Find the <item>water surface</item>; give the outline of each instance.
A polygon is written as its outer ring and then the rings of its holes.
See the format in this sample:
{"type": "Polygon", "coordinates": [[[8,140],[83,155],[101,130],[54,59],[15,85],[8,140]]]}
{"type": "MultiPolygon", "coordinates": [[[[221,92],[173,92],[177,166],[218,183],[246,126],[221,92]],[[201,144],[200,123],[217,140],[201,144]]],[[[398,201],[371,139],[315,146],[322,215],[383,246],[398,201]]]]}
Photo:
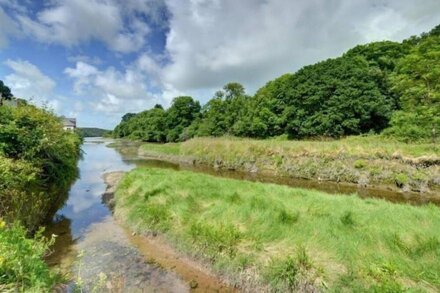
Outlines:
{"type": "Polygon", "coordinates": [[[86,139],[82,147],[84,154],[83,158],[79,163],[80,177],[71,188],[68,199],[64,207],[58,211],[53,220],[47,229],[47,233],[58,235],[52,254],[47,258],[47,262],[53,267],[68,275],[77,283],[80,279],[84,284],[85,291],[90,291],[101,283],[109,289],[133,292],[141,291],[180,292],[190,291],[188,284],[173,272],[167,271],[148,261],[144,256],[130,240],[130,235],[115,222],[109,209],[102,199],[106,186],[101,175],[105,173],[115,171],[128,171],[136,166],[136,162],[124,161],[119,153],[115,150],[106,146],[112,140],[95,139],[86,139]]]}

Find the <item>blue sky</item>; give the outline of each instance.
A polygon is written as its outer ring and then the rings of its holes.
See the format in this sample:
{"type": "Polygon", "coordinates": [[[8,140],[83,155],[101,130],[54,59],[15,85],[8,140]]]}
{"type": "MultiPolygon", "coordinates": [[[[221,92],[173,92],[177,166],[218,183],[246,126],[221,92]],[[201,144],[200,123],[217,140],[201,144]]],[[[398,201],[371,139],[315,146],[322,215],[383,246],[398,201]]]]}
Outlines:
{"type": "Polygon", "coordinates": [[[229,81],[241,82],[252,93],[270,79],[323,59],[338,56],[356,44],[382,40],[400,40],[429,30],[440,23],[440,0],[358,0],[240,0],[59,0],[37,1],[0,0],[0,77],[12,90],[15,95],[52,108],[57,114],[76,117],[80,126],[114,127],[125,112],[138,112],[159,103],[167,107],[175,96],[190,95],[204,103],[220,88],[229,81]]]}

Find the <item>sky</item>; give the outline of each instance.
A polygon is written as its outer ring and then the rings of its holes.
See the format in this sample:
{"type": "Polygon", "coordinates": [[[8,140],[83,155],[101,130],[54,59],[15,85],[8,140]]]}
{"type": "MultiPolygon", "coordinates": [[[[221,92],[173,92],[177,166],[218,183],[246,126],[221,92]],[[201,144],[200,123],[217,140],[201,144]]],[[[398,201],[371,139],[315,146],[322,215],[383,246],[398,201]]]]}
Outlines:
{"type": "Polygon", "coordinates": [[[56,114],[77,118],[79,127],[97,127],[112,129],[120,120],[123,114],[130,112],[136,113],[160,104],[167,108],[175,97],[188,94],[204,104],[225,84],[232,81],[242,83],[250,95],[270,80],[288,72],[294,72],[303,66],[340,55],[355,45],[374,41],[389,40],[398,41],[430,30],[440,23],[440,0],[200,0],[0,0],[0,77],[16,96],[53,110],[56,114]]]}

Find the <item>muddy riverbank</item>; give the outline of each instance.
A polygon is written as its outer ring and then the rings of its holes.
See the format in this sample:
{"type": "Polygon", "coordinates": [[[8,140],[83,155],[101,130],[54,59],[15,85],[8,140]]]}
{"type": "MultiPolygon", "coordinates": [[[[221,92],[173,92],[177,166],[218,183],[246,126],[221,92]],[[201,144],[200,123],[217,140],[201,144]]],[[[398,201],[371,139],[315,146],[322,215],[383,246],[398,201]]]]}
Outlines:
{"type": "MultiPolygon", "coordinates": [[[[226,285],[226,280],[221,282],[222,276],[215,276],[208,267],[203,265],[169,245],[162,235],[155,234],[145,234],[141,235],[129,230],[129,228],[125,228],[128,236],[130,240],[149,262],[153,263],[164,269],[175,273],[187,283],[193,292],[238,292],[238,289],[226,285]]],[[[114,198],[114,194],[117,185],[124,173],[122,172],[105,173],[103,177],[107,187],[105,194],[106,200],[112,203],[114,198]]],[[[117,215],[115,220],[119,221],[117,215]]]]}

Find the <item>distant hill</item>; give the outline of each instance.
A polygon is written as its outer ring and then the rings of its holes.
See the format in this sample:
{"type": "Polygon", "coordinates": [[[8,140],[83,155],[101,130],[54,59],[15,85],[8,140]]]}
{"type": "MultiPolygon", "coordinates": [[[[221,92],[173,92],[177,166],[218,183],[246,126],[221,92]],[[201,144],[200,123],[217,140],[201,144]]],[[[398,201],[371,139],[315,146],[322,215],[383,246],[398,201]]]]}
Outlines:
{"type": "Polygon", "coordinates": [[[91,128],[85,127],[83,128],[79,128],[77,129],[81,136],[86,137],[102,137],[110,134],[112,132],[109,130],[98,128],[91,128]]]}

